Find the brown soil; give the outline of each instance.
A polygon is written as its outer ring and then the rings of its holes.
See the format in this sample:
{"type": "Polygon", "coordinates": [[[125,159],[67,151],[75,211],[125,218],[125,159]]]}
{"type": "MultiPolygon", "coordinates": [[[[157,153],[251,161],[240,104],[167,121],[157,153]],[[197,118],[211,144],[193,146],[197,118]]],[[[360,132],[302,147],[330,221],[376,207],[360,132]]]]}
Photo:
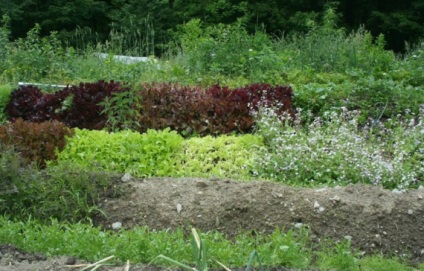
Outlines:
{"type": "MultiPolygon", "coordinates": [[[[352,246],[365,254],[380,253],[387,255],[408,255],[413,264],[424,262],[424,189],[410,190],[403,192],[386,190],[379,187],[364,185],[353,185],[344,187],[313,189],[289,187],[281,184],[262,181],[250,182],[236,182],[229,180],[188,178],[180,179],[164,178],[132,179],[117,184],[117,189],[121,191],[120,196],[104,198],[100,206],[108,217],[96,217],[95,223],[109,229],[121,222],[123,228],[129,229],[136,226],[148,226],[152,229],[174,229],[183,226],[188,232],[192,226],[203,231],[217,230],[226,234],[231,238],[241,230],[253,230],[265,233],[271,232],[276,228],[290,229],[299,226],[308,227],[315,243],[327,238],[337,241],[346,238],[351,239],[352,246]]],[[[69,258],[48,259],[23,253],[10,246],[3,246],[0,250],[0,271],[11,270],[74,270],[69,267],[64,267],[69,258]]],[[[154,267],[134,266],[129,270],[158,270],[154,267]]],[[[97,270],[125,270],[121,267],[97,270]]]]}

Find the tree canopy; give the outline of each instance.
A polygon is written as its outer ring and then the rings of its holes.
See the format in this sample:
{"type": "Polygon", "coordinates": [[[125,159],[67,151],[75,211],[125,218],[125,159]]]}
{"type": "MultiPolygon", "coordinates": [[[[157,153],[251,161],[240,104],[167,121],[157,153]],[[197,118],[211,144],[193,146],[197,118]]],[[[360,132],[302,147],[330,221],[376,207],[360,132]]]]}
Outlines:
{"type": "Polygon", "coordinates": [[[221,23],[227,24],[238,21],[250,32],[262,27],[269,34],[276,35],[307,30],[309,22],[319,19],[322,15],[322,11],[329,5],[336,9],[339,15],[339,26],[344,28],[348,31],[356,29],[362,25],[374,35],[385,34],[388,48],[397,51],[403,51],[405,42],[414,43],[424,36],[424,0],[366,0],[341,0],[337,1],[311,0],[179,0],[77,0],[73,1],[57,0],[2,0],[0,4],[0,15],[6,15],[10,16],[11,38],[23,37],[37,23],[41,26],[42,34],[46,35],[55,30],[64,37],[68,36],[77,29],[88,29],[100,37],[105,37],[113,29],[125,31],[139,31],[146,35],[152,35],[147,33],[146,26],[154,34],[155,44],[165,43],[170,37],[170,31],[176,30],[177,26],[196,18],[200,19],[206,26],[221,23]]]}

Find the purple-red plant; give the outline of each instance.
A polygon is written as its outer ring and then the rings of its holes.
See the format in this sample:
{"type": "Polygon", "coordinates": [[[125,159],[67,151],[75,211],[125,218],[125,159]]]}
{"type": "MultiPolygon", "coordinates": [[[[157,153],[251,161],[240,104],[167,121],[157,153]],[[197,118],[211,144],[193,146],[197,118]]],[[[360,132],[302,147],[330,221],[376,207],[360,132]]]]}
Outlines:
{"type": "Polygon", "coordinates": [[[25,160],[29,163],[35,163],[44,168],[46,160],[56,160],[56,149],[63,150],[66,144],[65,136],[72,136],[74,131],[61,122],[56,121],[36,123],[35,122],[25,121],[20,118],[13,122],[0,126],[0,144],[3,144],[7,146],[14,146],[25,160]]]}
{"type": "Polygon", "coordinates": [[[112,81],[108,82],[103,81],[99,81],[95,83],[81,83],[77,86],[73,86],[65,88],[64,91],[69,91],[69,93],[73,95],[71,107],[64,114],[63,122],[72,127],[91,129],[102,129],[105,125],[107,120],[106,116],[101,113],[104,107],[98,104],[104,101],[106,97],[111,97],[114,92],[120,92],[130,90],[126,87],[122,87],[121,83],[112,81]]]}

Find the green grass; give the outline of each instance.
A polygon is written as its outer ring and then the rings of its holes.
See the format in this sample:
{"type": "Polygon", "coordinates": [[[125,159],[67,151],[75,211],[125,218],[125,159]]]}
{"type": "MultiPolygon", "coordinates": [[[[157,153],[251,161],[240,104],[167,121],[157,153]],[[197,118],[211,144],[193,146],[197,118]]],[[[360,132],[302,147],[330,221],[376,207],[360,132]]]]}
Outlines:
{"type": "MultiPolygon", "coordinates": [[[[30,252],[41,252],[48,256],[66,255],[73,256],[92,262],[114,255],[116,262],[120,264],[128,260],[132,263],[149,263],[153,261],[155,265],[170,265],[169,261],[156,257],[162,255],[186,265],[194,266],[197,258],[193,258],[191,236],[186,236],[182,230],[170,231],[151,231],[144,227],[138,227],[131,230],[122,230],[118,232],[104,231],[90,225],[78,223],[74,224],[60,223],[53,219],[47,224],[42,224],[30,219],[23,221],[14,221],[4,216],[0,216],[0,243],[8,243],[30,252]]],[[[350,248],[350,244],[346,242],[339,243],[323,242],[322,249],[313,248],[307,229],[298,229],[285,232],[277,230],[270,235],[253,237],[247,233],[241,233],[230,240],[218,232],[199,233],[199,237],[207,252],[205,260],[207,265],[214,268],[219,267],[217,261],[230,268],[234,268],[246,266],[253,251],[257,252],[263,266],[281,266],[295,268],[320,268],[324,270],[416,270],[396,258],[385,258],[380,255],[362,257],[350,248]]]]}
{"type": "Polygon", "coordinates": [[[5,108],[9,98],[9,96],[12,91],[12,87],[8,84],[3,84],[5,85],[0,85],[0,124],[5,122],[7,117],[5,111],[4,113],[4,108],[5,108]]]}

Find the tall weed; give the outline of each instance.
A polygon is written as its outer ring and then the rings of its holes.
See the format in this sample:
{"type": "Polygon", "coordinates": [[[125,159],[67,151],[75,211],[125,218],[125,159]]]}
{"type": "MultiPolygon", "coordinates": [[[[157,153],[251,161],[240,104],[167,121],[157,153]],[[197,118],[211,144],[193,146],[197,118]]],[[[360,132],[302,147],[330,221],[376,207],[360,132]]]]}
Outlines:
{"type": "Polygon", "coordinates": [[[363,70],[369,72],[387,72],[392,66],[395,60],[395,56],[392,52],[384,50],[385,42],[383,34],[374,40],[371,34],[362,27],[348,35],[345,32],[345,30],[336,26],[337,21],[337,17],[334,9],[328,8],[324,14],[323,21],[320,25],[314,22],[310,22],[310,30],[305,34],[296,34],[280,38],[275,44],[276,50],[286,56],[287,66],[292,68],[304,70],[310,68],[319,72],[344,72],[348,70],[363,70]]]}

